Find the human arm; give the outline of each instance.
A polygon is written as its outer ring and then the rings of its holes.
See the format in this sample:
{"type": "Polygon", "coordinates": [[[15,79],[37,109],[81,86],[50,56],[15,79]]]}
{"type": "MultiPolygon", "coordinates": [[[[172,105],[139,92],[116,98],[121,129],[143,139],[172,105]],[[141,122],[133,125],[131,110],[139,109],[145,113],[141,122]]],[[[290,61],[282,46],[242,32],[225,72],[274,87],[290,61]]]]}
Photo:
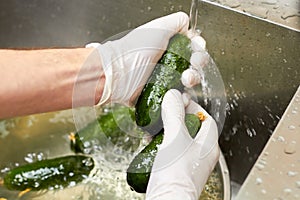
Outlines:
{"type": "Polygon", "coordinates": [[[162,104],[162,118],[164,126],[164,138],[162,143],[159,147],[152,169],[151,174],[147,188],[146,197],[147,200],[161,200],[170,199],[179,200],[183,199],[192,200],[197,200],[199,197],[208,177],[213,169],[219,157],[218,132],[216,124],[214,120],[202,107],[186,97],[176,90],[169,90],[164,97],[162,104]],[[185,113],[196,113],[201,111],[206,117],[195,139],[192,139],[189,134],[185,125],[184,120],[185,113]]]}
{"type": "Polygon", "coordinates": [[[92,53],[93,49],[79,48],[70,48],[68,49],[48,49],[26,50],[18,50],[6,49],[0,50],[0,72],[1,76],[0,83],[0,119],[5,118],[36,113],[46,112],[72,108],[73,100],[73,90],[75,82],[83,95],[77,97],[78,104],[84,106],[91,106],[98,102],[101,96],[103,89],[105,80],[99,56],[95,54],[97,52],[92,53]],[[89,79],[78,76],[80,70],[85,70],[80,73],[85,73],[90,75],[89,79]],[[92,94],[93,99],[89,98],[92,94]]]}

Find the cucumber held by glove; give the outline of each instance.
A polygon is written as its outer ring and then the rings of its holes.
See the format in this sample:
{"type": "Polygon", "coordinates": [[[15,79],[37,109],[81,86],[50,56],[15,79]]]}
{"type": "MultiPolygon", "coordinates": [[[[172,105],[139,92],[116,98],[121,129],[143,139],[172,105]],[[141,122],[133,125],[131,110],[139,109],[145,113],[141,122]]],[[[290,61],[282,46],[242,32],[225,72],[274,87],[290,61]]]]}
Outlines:
{"type": "MultiPolygon", "coordinates": [[[[150,173],[153,165],[154,160],[158,150],[158,146],[162,143],[163,137],[163,129],[159,134],[155,135],[149,144],[138,154],[136,156],[132,161],[129,166],[127,170],[127,182],[131,187],[134,190],[139,193],[145,193],[147,188],[148,182],[150,177],[150,173]]],[[[186,114],[185,119],[185,123],[191,137],[194,138],[198,132],[201,126],[201,119],[197,115],[193,114],[186,114]]]]}
{"type": "Polygon", "coordinates": [[[190,62],[189,62],[191,55],[191,45],[190,39],[185,36],[181,34],[177,34],[171,38],[168,46],[166,51],[161,58],[157,64],[150,78],[145,86],[142,91],[135,106],[136,110],[136,119],[137,125],[141,127],[145,130],[152,134],[156,134],[162,129],[161,112],[161,104],[164,96],[166,92],[170,89],[175,89],[182,90],[183,86],[181,82],[181,75],[183,71],[189,68],[190,62]]]}

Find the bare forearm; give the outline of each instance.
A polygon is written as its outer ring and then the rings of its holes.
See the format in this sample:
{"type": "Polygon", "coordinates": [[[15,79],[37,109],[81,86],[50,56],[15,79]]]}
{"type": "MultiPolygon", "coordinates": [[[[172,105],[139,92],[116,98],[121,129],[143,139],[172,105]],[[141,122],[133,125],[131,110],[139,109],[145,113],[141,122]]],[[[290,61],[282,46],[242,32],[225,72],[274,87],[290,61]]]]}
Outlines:
{"type": "Polygon", "coordinates": [[[0,118],[5,118],[10,117],[72,108],[72,105],[81,106],[88,106],[93,105],[100,99],[104,85],[104,77],[100,63],[99,57],[95,50],[92,54],[92,49],[79,48],[77,49],[65,49],[31,50],[0,50],[0,72],[1,76],[0,83],[0,118]]]}

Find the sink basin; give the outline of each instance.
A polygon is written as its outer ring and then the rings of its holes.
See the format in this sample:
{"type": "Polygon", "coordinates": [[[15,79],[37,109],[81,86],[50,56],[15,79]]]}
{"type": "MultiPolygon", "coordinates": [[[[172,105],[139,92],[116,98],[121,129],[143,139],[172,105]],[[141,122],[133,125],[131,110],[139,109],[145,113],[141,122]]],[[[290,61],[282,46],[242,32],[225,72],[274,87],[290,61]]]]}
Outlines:
{"type": "MultiPolygon", "coordinates": [[[[300,64],[300,35],[299,30],[289,29],[274,23],[205,2],[201,2],[198,23],[198,27],[202,32],[202,36],[206,39],[208,51],[216,63],[223,78],[227,97],[227,115],[219,142],[229,168],[231,181],[242,184],[268,139],[272,133],[299,84],[300,64]]],[[[189,12],[190,2],[181,0],[167,1],[145,1],[141,0],[119,1],[91,0],[87,1],[75,0],[71,1],[31,0],[25,1],[5,0],[0,2],[0,48],[33,48],[74,47],[83,46],[92,41],[102,41],[111,36],[142,24],[152,19],[180,10],[189,12]]]]}

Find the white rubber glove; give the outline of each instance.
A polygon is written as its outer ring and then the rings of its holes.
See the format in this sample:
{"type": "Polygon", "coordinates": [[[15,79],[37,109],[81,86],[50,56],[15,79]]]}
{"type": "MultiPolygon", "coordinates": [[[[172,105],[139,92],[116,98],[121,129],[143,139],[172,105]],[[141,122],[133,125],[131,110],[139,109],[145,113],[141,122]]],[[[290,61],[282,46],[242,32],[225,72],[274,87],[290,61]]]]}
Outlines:
{"type": "MultiPolygon", "coordinates": [[[[112,41],[109,41],[103,44],[95,43],[90,43],[85,47],[96,47],[99,51],[106,79],[103,93],[98,105],[104,104],[110,100],[112,102],[125,104],[130,106],[134,104],[136,99],[150,76],[156,64],[159,60],[166,49],[170,38],[178,32],[186,34],[192,39],[192,48],[194,51],[191,58],[192,65],[196,68],[200,66],[200,63],[204,63],[205,56],[199,54],[200,50],[202,53],[205,48],[205,40],[199,36],[195,36],[188,32],[189,17],[184,12],[179,12],[167,16],[156,19],[135,29],[120,39],[112,41]]],[[[194,70],[187,70],[182,79],[182,82],[185,86],[190,87],[199,83],[200,83],[200,76],[198,72],[194,70]]]]}
{"type": "Polygon", "coordinates": [[[169,90],[165,95],[162,104],[162,118],[164,126],[164,138],[162,143],[159,148],[157,155],[155,159],[147,188],[146,197],[147,200],[184,200],[196,200],[198,199],[207,180],[219,158],[218,133],[217,125],[214,120],[202,107],[186,97],[176,90],[169,90]],[[191,138],[185,125],[184,119],[185,113],[196,113],[200,111],[207,117],[202,123],[202,125],[194,140],[191,138]],[[185,104],[187,104],[186,110],[185,108],[185,104]]]}
{"type": "Polygon", "coordinates": [[[209,62],[209,55],[206,49],[206,42],[201,36],[196,33],[190,31],[186,34],[191,40],[192,56],[191,54],[190,63],[191,64],[190,68],[184,71],[181,78],[183,85],[189,88],[193,87],[201,82],[201,73],[202,69],[201,68],[206,66],[209,62]]]}

